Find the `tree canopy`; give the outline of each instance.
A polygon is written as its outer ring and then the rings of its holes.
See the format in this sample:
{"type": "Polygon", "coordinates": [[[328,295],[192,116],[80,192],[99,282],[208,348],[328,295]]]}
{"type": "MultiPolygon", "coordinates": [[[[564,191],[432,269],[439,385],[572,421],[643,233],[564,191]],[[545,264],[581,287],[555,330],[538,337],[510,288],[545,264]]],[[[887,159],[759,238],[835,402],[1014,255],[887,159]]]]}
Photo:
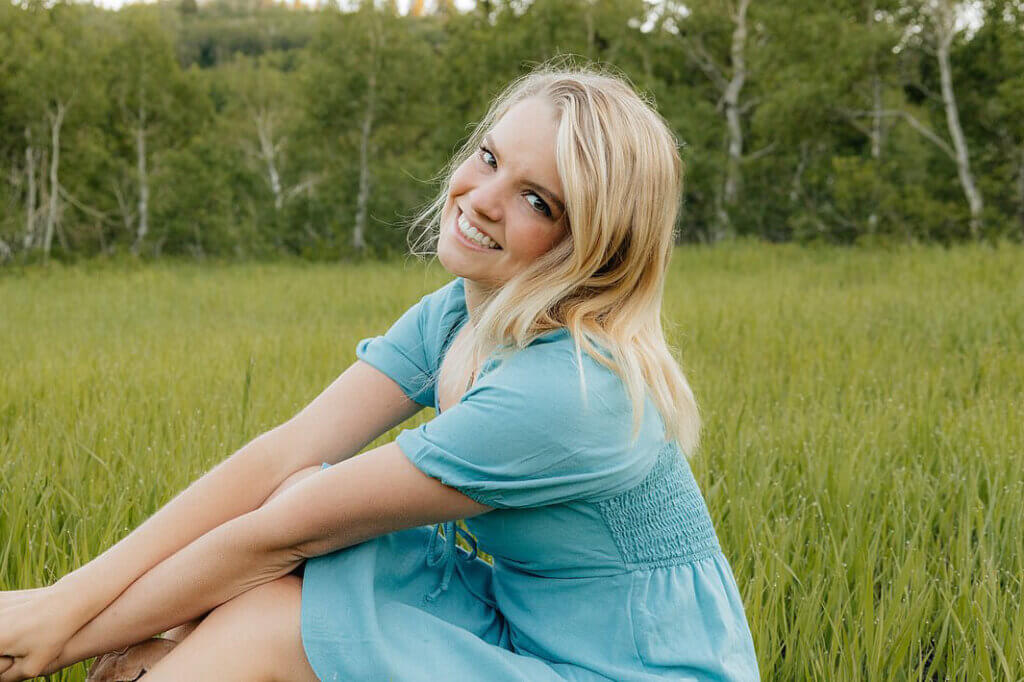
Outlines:
{"type": "Polygon", "coordinates": [[[82,4],[0,1],[0,259],[87,256],[125,251],[148,257],[173,254],[261,257],[284,253],[319,259],[396,255],[406,251],[406,221],[439,191],[438,174],[493,97],[509,80],[552,57],[569,54],[615,66],[654,101],[680,140],[686,171],[680,239],[711,242],[745,234],[771,240],[831,241],[1023,239],[1024,229],[1024,4],[1017,0],[840,0],[836,2],[741,0],[487,0],[464,12],[440,2],[436,12],[401,15],[393,2],[364,2],[344,12],[334,2],[318,9],[234,0],[172,0],[113,11],[82,4]]]}

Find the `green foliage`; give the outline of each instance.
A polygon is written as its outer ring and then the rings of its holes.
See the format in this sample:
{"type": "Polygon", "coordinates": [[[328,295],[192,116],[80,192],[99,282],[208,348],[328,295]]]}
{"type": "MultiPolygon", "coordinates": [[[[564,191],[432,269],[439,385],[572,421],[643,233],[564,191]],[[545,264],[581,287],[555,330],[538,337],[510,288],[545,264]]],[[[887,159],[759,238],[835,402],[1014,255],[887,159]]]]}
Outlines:
{"type": "MultiPolygon", "coordinates": [[[[742,593],[764,679],[776,682],[894,680],[1017,680],[1024,676],[1024,481],[1024,275],[1021,246],[895,247],[872,249],[741,244],[676,249],[665,297],[669,341],[679,347],[705,419],[703,446],[691,462],[742,593]]],[[[0,589],[41,586],[99,555],[196,478],[249,439],[291,417],[349,365],[358,339],[380,333],[424,293],[451,278],[436,264],[353,264],[346,267],[285,264],[205,267],[171,262],[142,267],[130,259],[109,263],[23,268],[0,276],[0,356],[8,361],[0,375],[0,589]]],[[[83,680],[82,665],[53,680],[83,680]]],[[[429,409],[402,426],[413,427],[429,417],[429,409]]],[[[394,438],[397,427],[370,447],[394,438]]]]}
{"type": "MultiPolygon", "coordinates": [[[[419,17],[398,15],[392,3],[360,2],[357,11],[291,9],[254,0],[217,0],[199,5],[173,0],[113,12],[86,5],[0,2],[0,262],[29,258],[44,249],[87,256],[130,250],[139,254],[213,254],[241,258],[277,254],[332,259],[398,255],[406,250],[405,222],[439,191],[438,176],[495,94],[514,78],[558,55],[611,64],[651,97],[679,138],[686,167],[684,207],[678,227],[682,240],[703,242],[728,234],[849,244],[866,239],[954,242],[974,236],[941,100],[931,4],[893,0],[752,2],[742,49],[745,68],[737,109],[742,142],[737,196],[726,203],[724,186],[730,170],[724,84],[736,73],[733,45],[737,4],[700,0],[683,4],[619,0],[492,0],[465,12],[445,10],[419,17]],[[57,186],[47,173],[59,156],[57,186]],[[55,148],[53,121],[64,111],[55,148]]],[[[973,177],[985,200],[978,238],[1024,240],[1024,14],[1015,0],[975,2],[976,28],[955,34],[951,49],[952,76],[973,177]]]]}

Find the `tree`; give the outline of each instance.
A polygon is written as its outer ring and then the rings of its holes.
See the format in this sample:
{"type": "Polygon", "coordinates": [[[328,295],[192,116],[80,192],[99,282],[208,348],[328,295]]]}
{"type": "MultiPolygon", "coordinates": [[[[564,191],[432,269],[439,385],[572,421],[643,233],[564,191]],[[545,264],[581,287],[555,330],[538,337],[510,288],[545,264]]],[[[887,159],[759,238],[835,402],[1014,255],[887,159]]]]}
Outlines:
{"type": "MultiPolygon", "coordinates": [[[[950,55],[955,40],[964,33],[964,4],[948,0],[913,0],[906,3],[899,11],[905,22],[906,44],[934,58],[939,69],[940,91],[938,98],[942,104],[949,140],[944,139],[927,125],[905,110],[896,113],[906,120],[914,129],[930,141],[956,164],[958,178],[969,207],[971,236],[976,239],[980,236],[983,218],[984,202],[971,168],[970,154],[961,123],[953,79],[950,55]]],[[[912,80],[911,85],[926,93],[930,92],[921,81],[912,80]]]]}
{"type": "Polygon", "coordinates": [[[958,78],[964,78],[970,84],[961,90],[960,104],[965,112],[964,133],[972,141],[972,148],[981,187],[986,200],[986,233],[997,234],[1001,232],[1024,237],[1024,5],[1013,0],[994,0],[986,2],[984,20],[970,41],[965,41],[954,56],[956,62],[964,65],[958,78]]]}
{"type": "Polygon", "coordinates": [[[90,10],[78,5],[58,4],[48,11],[34,9],[28,20],[24,61],[11,77],[10,90],[21,95],[14,108],[16,116],[25,122],[26,166],[34,173],[34,158],[47,166],[45,183],[40,186],[40,206],[44,219],[41,229],[36,219],[35,186],[30,182],[24,248],[40,248],[45,258],[49,257],[55,236],[66,245],[67,239],[61,228],[64,202],[70,195],[61,182],[61,165],[62,135],[71,127],[83,126],[103,111],[95,74],[100,62],[102,48],[94,34],[88,30],[82,15],[90,10]],[[48,148],[48,156],[36,155],[41,148],[48,148]]]}
{"type": "Polygon", "coordinates": [[[895,121],[886,115],[886,109],[901,106],[903,99],[897,83],[899,59],[892,53],[900,34],[883,18],[896,0],[841,0],[825,4],[795,0],[763,15],[773,38],[765,50],[760,103],[751,121],[751,134],[770,138],[776,145],[776,162],[768,170],[774,177],[787,179],[776,184],[775,196],[764,197],[771,205],[791,207],[785,216],[794,234],[851,241],[863,235],[902,230],[895,208],[898,191],[894,161],[890,161],[888,138],[895,121]]]}
{"type": "Polygon", "coordinates": [[[736,0],[728,2],[715,1],[688,2],[685,6],[674,6],[672,12],[666,14],[666,19],[672,21],[687,57],[711,82],[719,98],[719,105],[726,122],[726,153],[725,172],[721,189],[716,201],[716,228],[712,235],[713,242],[734,236],[736,231],[731,214],[740,198],[742,190],[742,165],[745,159],[743,117],[757,100],[742,101],[743,90],[750,73],[748,64],[750,23],[748,17],[751,0],[736,0]]]}
{"type": "Polygon", "coordinates": [[[120,11],[117,16],[117,39],[107,57],[108,88],[114,107],[115,135],[133,151],[131,181],[111,177],[111,183],[125,228],[134,233],[131,249],[133,254],[139,255],[150,232],[151,159],[155,153],[154,142],[166,146],[169,138],[177,137],[169,129],[179,112],[189,106],[187,102],[174,102],[174,82],[180,78],[180,69],[174,55],[173,36],[167,28],[168,13],[146,6],[131,6],[120,11]],[[134,190],[134,212],[130,207],[128,196],[134,190]]]}
{"type": "Polygon", "coordinates": [[[306,118],[305,140],[320,139],[322,167],[335,191],[343,194],[335,208],[346,207],[352,215],[349,249],[356,254],[364,254],[375,237],[368,230],[375,207],[390,216],[410,207],[398,197],[374,191],[377,179],[392,172],[396,165],[407,172],[421,164],[408,164],[407,160],[418,156],[420,142],[428,136],[433,104],[437,96],[430,81],[435,59],[428,46],[403,29],[402,21],[393,8],[380,9],[366,1],[352,14],[329,12],[303,71],[303,105],[306,118]]]}

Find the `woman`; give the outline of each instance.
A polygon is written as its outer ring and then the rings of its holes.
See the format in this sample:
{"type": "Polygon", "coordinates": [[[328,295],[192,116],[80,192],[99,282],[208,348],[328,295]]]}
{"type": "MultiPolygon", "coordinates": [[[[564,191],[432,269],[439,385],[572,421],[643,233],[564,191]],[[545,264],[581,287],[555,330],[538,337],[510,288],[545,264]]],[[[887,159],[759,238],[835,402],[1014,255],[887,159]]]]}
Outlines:
{"type": "Polygon", "coordinates": [[[233,454],[106,553],[47,588],[0,594],[0,682],[22,680],[201,618],[177,631],[180,642],[146,673],[147,682],[170,680],[758,680],[755,653],[736,584],[684,455],[697,447],[698,415],[692,393],[663,336],[660,311],[680,192],[680,162],[674,138],[660,117],[622,80],[591,70],[547,67],[519,79],[502,93],[451,165],[443,193],[421,217],[437,240],[437,258],[457,278],[418,301],[385,334],[359,342],[356,362],[302,412],[233,454]],[[433,420],[355,458],[354,453],[427,405],[439,411],[433,420]],[[476,556],[476,541],[494,558],[493,567],[476,556]],[[453,522],[464,518],[472,536],[453,522]],[[473,551],[456,546],[461,534],[473,551]]]}

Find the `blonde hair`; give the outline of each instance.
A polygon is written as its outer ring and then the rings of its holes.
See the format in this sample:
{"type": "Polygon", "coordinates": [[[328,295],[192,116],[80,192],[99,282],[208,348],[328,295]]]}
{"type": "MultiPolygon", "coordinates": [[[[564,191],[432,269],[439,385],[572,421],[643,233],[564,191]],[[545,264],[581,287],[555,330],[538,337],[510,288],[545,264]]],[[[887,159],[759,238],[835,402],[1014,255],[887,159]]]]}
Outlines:
{"type": "Polygon", "coordinates": [[[645,389],[649,389],[665,426],[666,436],[690,456],[699,441],[700,417],[693,393],[663,332],[661,314],[664,286],[676,235],[675,223],[681,198],[682,168],[676,138],[660,115],[623,77],[610,74],[605,68],[548,62],[509,84],[493,102],[468,139],[444,169],[441,193],[414,220],[414,225],[426,225],[410,252],[419,255],[435,254],[440,222],[454,171],[480,146],[483,137],[512,106],[531,97],[544,97],[559,112],[555,159],[565,195],[567,236],[496,290],[489,292],[479,306],[468,356],[475,369],[494,352],[522,349],[543,334],[565,326],[573,337],[582,388],[586,397],[581,350],[617,374],[623,382],[633,408],[632,438],[636,438],[642,425],[645,389]],[[608,350],[610,360],[596,346],[608,350]]]}

